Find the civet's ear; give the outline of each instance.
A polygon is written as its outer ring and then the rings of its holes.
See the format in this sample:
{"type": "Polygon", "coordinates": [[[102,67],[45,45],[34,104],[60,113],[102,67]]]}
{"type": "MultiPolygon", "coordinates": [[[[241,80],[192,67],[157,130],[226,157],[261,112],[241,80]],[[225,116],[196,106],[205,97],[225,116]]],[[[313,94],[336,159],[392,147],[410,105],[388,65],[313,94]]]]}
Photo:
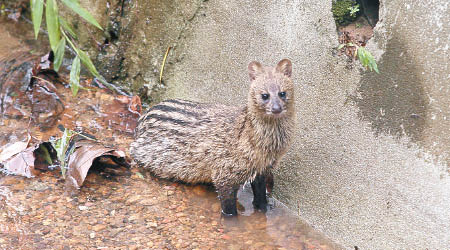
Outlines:
{"type": "Polygon", "coordinates": [[[290,60],[288,59],[283,59],[278,63],[276,67],[276,71],[283,74],[288,77],[291,77],[292,73],[292,64],[290,60]]]}
{"type": "Polygon", "coordinates": [[[263,72],[263,68],[261,64],[258,62],[254,61],[250,63],[249,63],[248,67],[248,71],[249,75],[251,81],[255,80],[256,76],[263,72]]]}

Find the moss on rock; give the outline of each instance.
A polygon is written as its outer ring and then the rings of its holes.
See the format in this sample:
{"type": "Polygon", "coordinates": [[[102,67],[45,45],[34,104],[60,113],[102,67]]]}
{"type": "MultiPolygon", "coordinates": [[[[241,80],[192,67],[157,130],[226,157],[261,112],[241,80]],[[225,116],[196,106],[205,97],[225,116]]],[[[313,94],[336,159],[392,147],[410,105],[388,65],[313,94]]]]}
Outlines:
{"type": "Polygon", "coordinates": [[[336,25],[341,26],[346,25],[356,20],[357,16],[358,15],[352,16],[350,14],[350,8],[357,5],[356,1],[352,0],[336,0],[338,1],[333,1],[332,6],[332,10],[333,16],[336,22],[336,25]]]}

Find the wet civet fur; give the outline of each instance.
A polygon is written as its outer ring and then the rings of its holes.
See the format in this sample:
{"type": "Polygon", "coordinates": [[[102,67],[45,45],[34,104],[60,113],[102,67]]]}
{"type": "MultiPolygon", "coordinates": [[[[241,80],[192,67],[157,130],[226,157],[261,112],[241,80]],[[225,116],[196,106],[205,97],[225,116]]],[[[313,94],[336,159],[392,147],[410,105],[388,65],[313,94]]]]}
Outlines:
{"type": "Polygon", "coordinates": [[[139,120],[135,135],[135,140],[131,145],[130,151],[133,158],[140,166],[147,168],[158,177],[190,183],[213,183],[218,191],[224,215],[236,215],[236,194],[239,186],[250,179],[255,197],[253,203],[256,208],[265,211],[267,203],[265,177],[271,175],[270,169],[277,167],[281,158],[286,152],[291,141],[295,122],[294,97],[294,85],[291,79],[292,65],[287,58],[278,63],[276,67],[263,67],[259,62],[251,62],[248,67],[251,82],[246,106],[237,107],[214,104],[206,104],[183,100],[167,100],[152,107],[139,120]]]}

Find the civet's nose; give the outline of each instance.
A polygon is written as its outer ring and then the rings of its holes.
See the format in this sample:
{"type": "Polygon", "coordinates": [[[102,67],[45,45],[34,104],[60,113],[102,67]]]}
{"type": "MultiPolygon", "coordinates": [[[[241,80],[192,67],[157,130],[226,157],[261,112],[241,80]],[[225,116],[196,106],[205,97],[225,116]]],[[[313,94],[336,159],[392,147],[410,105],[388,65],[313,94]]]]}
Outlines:
{"type": "Polygon", "coordinates": [[[282,110],[281,105],[276,102],[275,102],[272,107],[271,110],[272,113],[274,114],[278,114],[282,112],[282,110]]]}

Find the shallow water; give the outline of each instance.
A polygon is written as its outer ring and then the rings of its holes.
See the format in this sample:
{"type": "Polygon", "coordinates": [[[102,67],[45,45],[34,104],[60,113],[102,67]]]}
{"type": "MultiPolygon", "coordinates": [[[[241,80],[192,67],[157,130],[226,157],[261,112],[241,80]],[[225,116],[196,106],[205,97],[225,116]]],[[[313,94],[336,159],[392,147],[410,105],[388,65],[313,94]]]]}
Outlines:
{"type": "Polygon", "coordinates": [[[220,204],[213,189],[202,185],[190,186],[157,179],[145,173],[143,180],[137,169],[132,169],[131,177],[119,177],[115,180],[107,179],[95,173],[89,174],[84,186],[77,197],[64,196],[64,183],[58,171],[45,172],[35,178],[30,179],[14,176],[0,176],[0,248],[5,249],[62,249],[126,248],[133,249],[151,248],[162,249],[336,249],[335,245],[285,210],[283,206],[277,205],[265,214],[251,211],[248,189],[240,190],[239,202],[245,206],[240,207],[240,216],[233,219],[225,219],[220,216],[220,204]]]}
{"type": "MultiPolygon", "coordinates": [[[[239,191],[239,216],[231,219],[221,218],[220,205],[213,187],[201,185],[185,185],[155,178],[145,171],[132,167],[126,176],[105,177],[103,172],[90,171],[78,195],[74,196],[65,195],[65,182],[59,170],[49,171],[34,171],[36,177],[28,179],[23,177],[0,174],[0,249],[143,249],[147,248],[162,249],[338,249],[339,247],[289,212],[282,204],[270,198],[271,208],[266,214],[253,211],[251,188],[247,186],[239,191]]],[[[64,106],[64,110],[57,118],[53,126],[43,129],[40,122],[24,111],[17,119],[0,116],[0,147],[13,140],[22,140],[29,134],[36,141],[45,142],[52,136],[60,136],[61,132],[57,129],[58,125],[92,134],[102,143],[124,151],[128,155],[128,146],[132,139],[131,135],[136,117],[126,111],[126,100],[105,90],[95,89],[88,91],[81,91],[77,97],[72,97],[69,89],[61,84],[55,84],[55,91],[64,106]]],[[[15,23],[5,19],[0,19],[0,61],[12,59],[12,52],[29,53],[32,36],[30,27],[23,23],[15,23]]],[[[40,110],[40,114],[48,111],[40,110]]]]}

